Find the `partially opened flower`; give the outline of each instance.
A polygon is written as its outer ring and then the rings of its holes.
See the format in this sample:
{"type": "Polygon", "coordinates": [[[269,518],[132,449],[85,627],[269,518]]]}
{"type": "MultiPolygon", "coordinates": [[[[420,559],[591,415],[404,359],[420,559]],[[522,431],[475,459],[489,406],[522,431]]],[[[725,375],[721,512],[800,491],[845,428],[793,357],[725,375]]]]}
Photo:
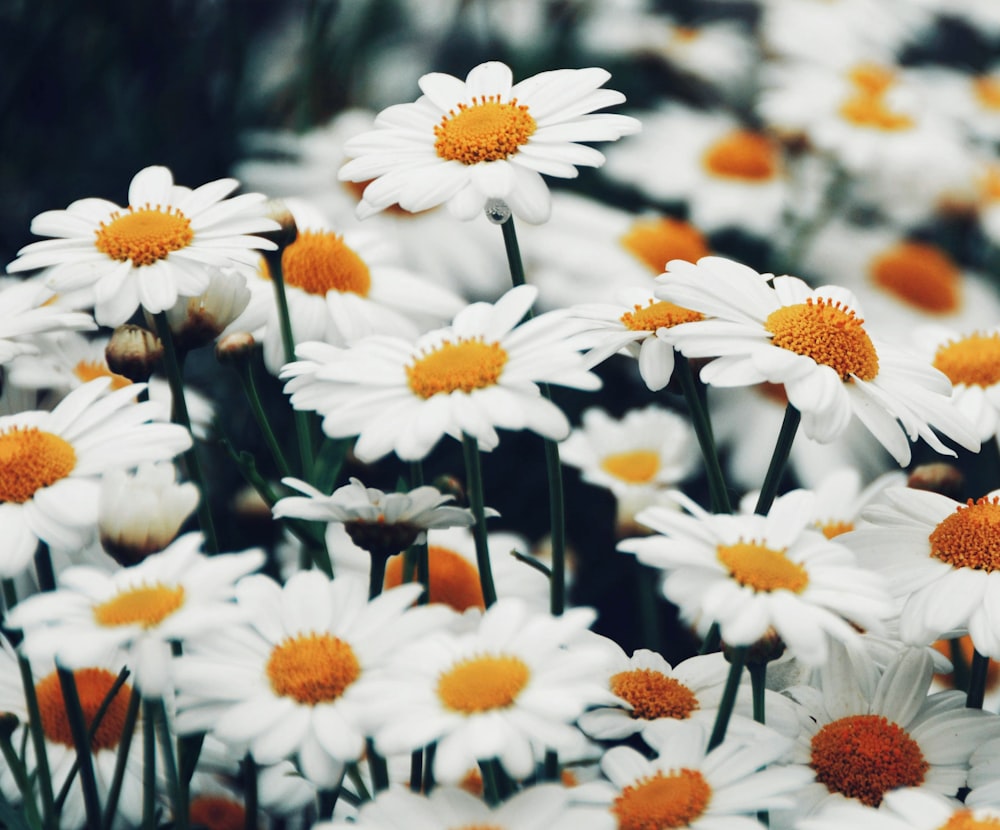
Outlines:
{"type": "Polygon", "coordinates": [[[599,167],[605,160],[601,153],[578,142],[609,141],[639,130],[639,122],[628,116],[593,112],[625,101],[621,93],[601,88],[611,75],[600,68],[567,69],[544,72],[515,84],[509,67],[496,61],[481,64],[470,71],[464,81],[441,72],[422,76],[418,82],[424,95],[414,103],[392,106],[377,117],[375,130],[347,141],[344,151],[354,158],[340,169],[340,179],[373,182],[366,187],[358,212],[364,217],[397,203],[406,210],[419,211],[447,202],[454,215],[469,220],[481,213],[490,198],[504,201],[517,217],[533,223],[544,222],[550,213],[550,194],[541,174],[571,179],[577,175],[577,166],[599,167]]]}
{"type": "Polygon", "coordinates": [[[516,430],[529,429],[549,439],[562,440],[570,431],[569,421],[559,408],[540,393],[539,384],[545,382],[583,389],[598,389],[601,380],[586,369],[559,316],[544,314],[520,324],[538,293],[532,286],[521,286],[508,291],[496,304],[476,303],[460,311],[451,326],[433,331],[413,342],[394,337],[376,336],[365,338],[346,350],[311,342],[297,347],[299,361],[286,365],[282,374],[294,408],[318,411],[323,417],[323,430],[331,437],[359,436],[354,451],[361,460],[371,462],[394,450],[401,459],[416,460],[425,457],[445,434],[460,440],[464,433],[477,440],[481,450],[491,450],[499,443],[497,428],[516,430]]]}
{"type": "Polygon", "coordinates": [[[213,268],[228,266],[245,269],[255,266],[259,249],[273,249],[274,244],[253,234],[279,229],[277,223],[263,216],[264,197],[259,194],[245,194],[226,200],[226,196],[239,186],[235,179],[221,179],[194,189],[175,185],[169,168],[155,166],[142,169],[131,181],[126,208],[96,197],[77,200],[63,210],[47,211],[33,218],[32,233],[56,238],[27,245],[6,269],[11,273],[50,267],[46,282],[57,292],[93,286],[96,293],[95,319],[102,325],[115,326],[125,322],[140,306],[150,313],[163,312],[177,301],[178,296],[196,296],[207,288],[213,268]]]}

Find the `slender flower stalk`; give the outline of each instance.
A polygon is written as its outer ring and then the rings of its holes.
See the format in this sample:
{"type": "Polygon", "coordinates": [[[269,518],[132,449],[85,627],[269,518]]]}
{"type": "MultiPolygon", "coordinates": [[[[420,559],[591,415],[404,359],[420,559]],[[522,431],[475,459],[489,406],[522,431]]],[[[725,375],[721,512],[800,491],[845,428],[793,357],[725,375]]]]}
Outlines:
{"type": "Polygon", "coordinates": [[[247,753],[243,760],[242,776],[244,789],[244,830],[258,830],[258,767],[251,754],[247,753]]]}
{"type": "Polygon", "coordinates": [[[29,662],[22,654],[18,660],[28,717],[29,730],[36,758],[36,776],[41,797],[43,818],[45,828],[54,826],[56,812],[51,772],[47,755],[45,737],[42,727],[40,711],[33,678],[29,662]]]}
{"type": "Polygon", "coordinates": [[[92,760],[88,730],[74,676],[72,671],[59,667],[57,673],[61,689],[68,722],[76,749],[82,791],[88,827],[96,827],[100,824],[101,810],[92,760]]]}
{"type": "Polygon", "coordinates": [[[158,698],[153,701],[155,722],[146,726],[158,736],[162,750],[168,785],[174,808],[174,827],[178,830],[186,830],[188,826],[188,803],[183,798],[183,790],[181,786],[171,734],[167,720],[165,706],[162,698],[158,698]]]}
{"type": "Polygon", "coordinates": [[[40,590],[44,592],[55,590],[55,578],[50,551],[48,545],[40,541],[37,546],[34,557],[35,568],[40,590]]]}
{"type": "Polygon", "coordinates": [[[776,496],[802,416],[790,403],[786,408],[784,417],[776,444],[754,512],[761,515],[766,515],[770,509],[776,496]]]}
{"type": "Polygon", "coordinates": [[[487,609],[496,602],[497,597],[490,563],[485,520],[485,512],[481,469],[478,446],[475,439],[463,433],[462,443],[466,472],[469,503],[475,520],[472,530],[475,542],[477,563],[484,602],[487,609]]]}
{"type": "Polygon", "coordinates": [[[984,701],[990,658],[976,650],[973,653],[972,663],[969,674],[969,682],[966,707],[968,708],[982,709],[984,701]]]}
{"type": "Polygon", "coordinates": [[[34,828],[43,826],[42,822],[34,796],[31,791],[32,787],[26,769],[13,745],[8,728],[0,729],[0,752],[13,776],[19,791],[22,795],[22,801],[25,817],[30,827],[34,828]]]}
{"type": "Polygon", "coordinates": [[[747,661],[748,651],[748,646],[742,646],[731,649],[730,657],[730,667],[723,693],[722,698],[708,746],[709,752],[723,742],[734,707],[743,669],[747,661]]]}
{"type": "Polygon", "coordinates": [[[245,355],[236,361],[235,367],[240,378],[243,389],[252,414],[260,429],[265,442],[281,476],[286,477],[293,475],[292,470],[275,435],[260,398],[254,376],[253,366],[249,355],[245,355]]]}
{"type": "Polygon", "coordinates": [[[122,736],[119,746],[113,775],[105,805],[102,826],[103,830],[110,830],[114,824],[126,767],[133,737],[140,710],[141,694],[137,689],[133,688],[129,700],[124,721],[122,736]]]}
{"type": "Polygon", "coordinates": [[[156,826],[156,739],[154,726],[155,718],[155,701],[144,697],[141,702],[142,715],[145,726],[143,733],[143,830],[153,830],[156,826]]]}

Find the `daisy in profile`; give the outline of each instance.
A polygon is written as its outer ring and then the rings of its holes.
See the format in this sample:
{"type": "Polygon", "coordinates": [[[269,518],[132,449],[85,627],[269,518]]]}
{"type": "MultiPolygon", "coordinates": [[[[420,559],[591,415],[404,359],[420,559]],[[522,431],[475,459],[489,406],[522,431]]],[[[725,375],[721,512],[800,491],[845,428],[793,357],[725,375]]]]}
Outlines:
{"type": "Polygon", "coordinates": [[[113,469],[128,468],[147,461],[168,460],[192,446],[190,434],[179,425],[150,422],[160,411],[153,402],[136,403],[134,399],[142,384],[106,393],[109,381],[98,378],[73,390],[50,411],[26,411],[0,418],[0,532],[5,541],[0,557],[0,576],[15,576],[29,563],[40,541],[59,549],[80,549],[95,532],[98,519],[98,498],[103,474],[113,469]]]}
{"type": "Polygon", "coordinates": [[[186,649],[176,666],[178,732],[185,733],[206,731],[238,753],[250,752],[258,763],[271,764],[295,757],[302,775],[323,788],[339,785],[344,763],[359,761],[364,750],[374,681],[388,658],[412,639],[425,635],[449,617],[440,607],[411,607],[422,589],[419,585],[399,586],[369,601],[366,581],[344,574],[333,581],[317,570],[296,572],[283,587],[264,575],[245,577],[237,587],[237,605],[246,623],[221,626],[186,649]]]}
{"type": "Polygon", "coordinates": [[[70,311],[46,303],[53,293],[34,281],[5,279],[0,282],[0,365],[6,364],[19,355],[35,353],[39,349],[32,341],[32,336],[47,332],[57,332],[69,330],[88,330],[97,328],[91,316],[82,312],[70,311]]]}
{"type": "Polygon", "coordinates": [[[754,828],[761,825],[746,816],[757,811],[791,806],[795,795],[813,776],[801,767],[783,767],[775,764],[789,748],[790,740],[763,727],[753,743],[732,736],[713,750],[708,750],[709,728],[697,722],[663,721],[648,727],[643,736],[656,753],[652,758],[630,747],[616,746],[607,751],[600,762],[602,769],[611,786],[588,785],[588,798],[603,801],[621,830],[639,830],[643,828],[689,828],[703,830],[724,827],[754,828]]]}
{"type": "Polygon", "coordinates": [[[443,73],[424,74],[418,82],[424,95],[414,103],[392,106],[376,117],[376,129],[347,141],[344,151],[352,158],[339,172],[341,180],[372,181],[365,189],[357,214],[364,217],[396,204],[415,212],[446,203],[455,216],[468,220],[480,215],[490,198],[504,201],[516,217],[533,224],[548,220],[551,199],[542,175],[575,178],[578,166],[599,167],[605,160],[601,153],[578,142],[611,141],[639,130],[639,121],[627,116],[593,112],[625,101],[623,94],[601,88],[611,75],[600,68],[567,69],[544,72],[515,84],[509,67],[499,62],[486,62],[472,69],[464,81],[443,73]]]}
{"type": "Polygon", "coordinates": [[[872,666],[858,673],[858,664],[843,662],[844,650],[836,650],[822,672],[822,688],[795,687],[784,693],[801,704],[802,732],[791,750],[789,761],[807,766],[815,773],[816,780],[801,790],[797,810],[801,815],[847,800],[877,808],[889,792],[901,787],[918,787],[929,792],[953,797],[966,782],[970,756],[979,744],[1000,734],[1000,721],[992,714],[965,707],[965,694],[953,691],[928,696],[933,671],[932,660],[926,649],[912,649],[901,652],[881,673],[872,666]]]}
{"type": "Polygon", "coordinates": [[[880,579],[858,567],[850,551],[809,526],[814,508],[814,494],[799,489],[777,498],[767,516],[710,514],[684,499],[689,513],[654,506],[638,514],[637,521],[660,535],[621,541],[618,550],[635,554],[642,563],[664,570],[663,595],[678,606],[683,618],[705,634],[713,621],[718,622],[722,639],[730,645],[752,645],[773,628],[792,654],[807,665],[820,665],[828,656],[830,639],[856,643],[859,629],[878,629],[893,609],[880,579]]]}
{"type": "Polygon", "coordinates": [[[57,590],[33,595],[16,605],[6,623],[25,632],[25,648],[55,657],[61,664],[71,666],[86,665],[98,654],[119,648],[124,653],[136,685],[147,697],[163,696],[171,677],[171,645],[176,642],[186,643],[226,623],[245,616],[232,600],[236,580],[259,568],[265,562],[262,550],[208,557],[201,552],[201,533],[188,533],[135,566],[110,573],[91,566],[70,567],[59,574],[57,590]]]}
{"type": "Polygon", "coordinates": [[[544,382],[588,390],[598,389],[601,380],[586,368],[558,316],[543,314],[519,325],[538,293],[533,286],[522,286],[509,290],[496,304],[476,303],[459,312],[451,326],[425,334],[414,342],[390,336],[372,336],[344,350],[312,342],[298,346],[299,361],[286,365],[280,376],[288,381],[285,388],[295,409],[315,410],[323,416],[323,429],[329,437],[359,436],[354,450],[359,459],[369,463],[393,451],[404,460],[421,460],[445,434],[460,440],[464,433],[477,440],[481,450],[491,450],[500,442],[496,429],[529,429],[555,441],[567,437],[571,428],[565,414],[540,393],[538,384],[544,382]]]}
{"type": "Polygon", "coordinates": [[[369,697],[377,713],[374,735],[377,750],[387,755],[412,751],[437,741],[433,772],[438,781],[456,784],[477,761],[496,759],[510,776],[521,781],[535,770],[535,749],[570,750],[577,746],[579,734],[572,722],[590,706],[618,702],[599,677],[603,651],[584,638],[595,615],[591,609],[575,608],[558,617],[532,610],[520,599],[503,598],[487,609],[476,630],[460,633],[442,631],[399,652],[369,697]]]}
{"type": "Polygon", "coordinates": [[[790,405],[801,413],[803,434],[824,443],[841,435],[853,417],[857,417],[902,466],[910,460],[909,441],[921,438],[938,453],[956,455],[935,435],[935,429],[967,449],[978,451],[980,442],[973,427],[952,405],[949,379],[922,360],[873,338],[867,330],[857,301],[851,291],[832,285],[812,289],[798,277],[762,275],[743,265],[718,257],[707,257],[695,264],[678,261],[669,264],[656,296],[700,312],[713,319],[684,324],[671,331],[677,348],[688,357],[716,357],[700,371],[702,380],[716,386],[741,386],[766,382],[783,384],[790,405]]]}
{"type": "Polygon", "coordinates": [[[235,179],[221,179],[192,189],[174,184],[172,172],[163,166],[146,167],[133,177],[128,194],[128,206],[122,207],[103,199],[89,198],[75,201],[64,210],[47,211],[35,217],[30,228],[34,234],[56,238],[33,243],[19,250],[18,258],[6,267],[12,273],[48,267],[47,284],[56,292],[93,286],[96,294],[95,316],[99,324],[113,327],[125,322],[140,307],[153,314],[170,308],[180,296],[196,296],[207,288],[213,268],[229,266],[252,272],[260,249],[274,249],[274,244],[253,234],[280,229],[277,223],[263,215],[264,195],[247,193],[228,200],[224,198],[239,186],[235,179]]]}
{"type": "Polygon", "coordinates": [[[993,575],[1000,566],[1000,490],[964,504],[937,493],[909,488],[891,488],[884,492],[883,503],[869,508],[863,515],[869,524],[842,537],[841,542],[852,549],[866,566],[883,575],[891,593],[903,603],[900,619],[900,636],[905,642],[927,644],[956,629],[967,630],[978,653],[1000,659],[1000,626],[996,625],[994,608],[1000,591],[1000,582],[993,575]]]}

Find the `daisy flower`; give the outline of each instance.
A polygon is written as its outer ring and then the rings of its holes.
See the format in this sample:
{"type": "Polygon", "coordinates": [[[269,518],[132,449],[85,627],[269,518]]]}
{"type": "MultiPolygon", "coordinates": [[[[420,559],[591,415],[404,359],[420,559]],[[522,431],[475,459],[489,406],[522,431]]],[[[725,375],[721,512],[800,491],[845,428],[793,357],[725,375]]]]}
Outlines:
{"type": "Polygon", "coordinates": [[[318,411],[323,417],[323,429],[329,437],[359,436],[354,450],[359,459],[369,463],[393,451],[403,460],[419,460],[428,454],[444,434],[460,439],[463,433],[476,439],[481,450],[491,450],[500,442],[496,429],[529,429],[555,441],[567,437],[571,426],[562,411],[540,393],[538,384],[544,382],[591,390],[598,388],[601,380],[587,370],[557,317],[545,313],[519,325],[538,293],[532,286],[521,286],[508,291],[496,304],[476,303],[459,312],[451,326],[428,333],[414,342],[387,336],[368,337],[345,350],[310,342],[297,347],[299,361],[286,365],[281,374],[294,408],[318,411]]]}
{"type": "Polygon", "coordinates": [[[611,179],[636,188],[646,196],[659,202],[687,201],[690,218],[694,225],[708,233],[733,226],[752,234],[768,236],[777,229],[788,199],[788,182],[780,146],[776,140],[763,133],[750,129],[728,114],[695,110],[671,103],[639,116],[643,124],[643,134],[628,144],[610,149],[604,173],[611,179]]]}
{"type": "Polygon", "coordinates": [[[397,203],[406,210],[420,211],[446,202],[455,216],[468,220],[481,213],[490,199],[503,200],[517,217],[534,224],[548,220],[551,197],[541,174],[565,178],[575,178],[578,166],[600,167],[604,160],[602,153],[577,142],[612,141],[639,130],[639,121],[622,115],[593,112],[625,101],[623,94],[601,88],[611,75],[599,68],[546,71],[514,85],[510,68],[499,62],[486,62],[472,69],[464,81],[443,73],[424,74],[418,82],[424,95],[412,104],[397,105],[382,112],[376,119],[376,129],[347,141],[344,151],[353,158],[339,170],[340,179],[373,182],[366,187],[357,213],[366,216],[397,203]]]}
{"type": "Polygon", "coordinates": [[[777,498],[767,516],[710,514],[684,500],[692,514],[651,506],[636,517],[638,522],[663,535],[625,540],[617,545],[620,551],[636,554],[641,562],[665,571],[661,587],[665,597],[678,606],[684,619],[706,633],[713,620],[719,623],[722,639],[731,645],[752,645],[773,628],[792,654],[805,663],[817,666],[827,658],[829,639],[854,642],[859,637],[856,628],[877,629],[892,610],[881,580],[858,567],[849,550],[808,527],[814,507],[814,494],[799,490],[777,498]]]}
{"type": "Polygon", "coordinates": [[[795,822],[795,830],[842,830],[845,826],[861,830],[961,830],[990,830],[1000,824],[1000,810],[992,806],[966,807],[955,800],[942,797],[918,788],[901,788],[886,793],[881,806],[877,808],[868,807],[855,801],[835,802],[824,807],[815,814],[795,822]]]}
{"type": "Polygon", "coordinates": [[[89,198],[75,201],[65,210],[46,211],[33,219],[30,230],[37,235],[57,238],[26,245],[6,268],[11,273],[48,267],[47,284],[56,292],[94,286],[96,322],[111,327],[124,323],[140,306],[152,314],[164,311],[177,301],[178,296],[198,296],[208,285],[212,269],[227,266],[252,271],[257,261],[259,249],[274,250],[274,244],[253,234],[279,229],[276,222],[263,216],[263,194],[244,194],[228,200],[223,198],[239,186],[235,179],[221,179],[194,189],[175,185],[170,169],[153,165],[138,172],[130,183],[127,208],[103,199],[89,198]]]}
{"type": "Polygon", "coordinates": [[[892,594],[901,601],[900,634],[904,642],[926,644],[956,629],[967,629],[979,654],[1000,658],[1000,631],[994,610],[1000,593],[1000,574],[993,576],[1000,562],[1000,490],[964,504],[937,493],[907,488],[888,488],[884,493],[884,504],[872,506],[863,515],[870,524],[842,537],[842,543],[854,550],[864,564],[883,575],[892,594]]]}
{"type": "MultiPolygon", "coordinates": [[[[177,348],[185,352],[212,343],[245,311],[251,296],[245,276],[233,269],[213,269],[206,289],[196,296],[179,298],[175,304],[166,310],[166,318],[177,348]]],[[[150,329],[155,330],[155,322],[147,312],[146,319],[150,329]]]]}
{"type": "Polygon", "coordinates": [[[59,574],[57,590],[34,595],[17,604],[8,618],[8,625],[24,630],[26,648],[53,655],[62,665],[77,666],[91,662],[95,655],[117,648],[126,653],[136,686],[147,696],[162,696],[170,681],[171,647],[174,642],[189,643],[220,625],[243,618],[243,611],[231,602],[236,580],[263,565],[265,556],[261,550],[208,557],[201,553],[201,533],[188,533],[133,567],[110,573],[88,566],[70,567],[59,574]]]}
{"type": "Polygon", "coordinates": [[[899,471],[891,471],[878,477],[866,486],[862,486],[862,476],[857,469],[844,467],[832,470],[812,487],[815,497],[812,519],[813,526],[830,539],[853,530],[860,521],[862,513],[870,504],[878,500],[887,487],[902,486],[906,483],[906,475],[899,471]]]}
{"type": "Polygon", "coordinates": [[[23,280],[3,280],[0,284],[0,365],[7,364],[18,355],[32,353],[38,350],[31,340],[31,336],[43,333],[70,330],[87,330],[97,328],[91,315],[45,304],[52,294],[36,282],[23,280]]]}
{"type": "Polygon", "coordinates": [[[590,609],[574,608],[559,617],[531,610],[520,599],[502,598],[487,609],[476,630],[462,633],[443,631],[400,652],[370,697],[378,715],[374,733],[376,748],[386,755],[411,751],[437,741],[433,770],[436,780],[454,784],[478,761],[496,758],[509,775],[518,780],[528,777],[535,769],[535,749],[572,750],[579,735],[572,723],[589,706],[617,701],[600,679],[601,651],[583,639],[596,614],[590,609]]]}
{"type": "Polygon", "coordinates": [[[192,644],[176,662],[178,725],[179,733],[207,731],[236,752],[250,752],[259,764],[272,764],[296,756],[303,776],[324,788],[339,784],[344,764],[361,759],[369,723],[372,685],[390,655],[444,621],[440,608],[411,607],[423,588],[411,584],[384,592],[369,602],[366,582],[349,574],[331,580],[316,569],[295,573],[283,587],[264,575],[247,577],[237,585],[237,604],[247,624],[226,626],[192,644]]]}
{"type": "Polygon", "coordinates": [[[179,425],[149,422],[159,408],[153,402],[135,403],[134,396],[143,388],[141,384],[106,393],[108,381],[98,379],[78,387],[61,400],[52,411],[27,411],[0,417],[0,536],[6,540],[0,559],[0,576],[14,576],[29,563],[40,541],[57,548],[80,548],[94,532],[98,518],[98,497],[102,475],[110,470],[130,467],[143,462],[169,459],[192,446],[189,433],[179,425]]]}
{"type": "Polygon", "coordinates": [[[763,275],[730,260],[708,256],[697,263],[671,262],[656,296],[715,318],[676,326],[672,333],[677,348],[689,357],[717,357],[702,369],[701,378],[710,385],[737,386],[767,382],[783,384],[790,404],[802,414],[803,434],[824,443],[838,437],[855,415],[903,467],[910,461],[909,440],[923,439],[940,454],[955,455],[936,435],[932,427],[966,448],[977,452],[980,443],[970,423],[953,407],[949,380],[927,363],[870,337],[853,293],[834,285],[812,289],[797,277],[763,275]]]}
{"type": "Polygon", "coordinates": [[[773,765],[789,749],[789,740],[762,727],[763,734],[750,743],[732,736],[713,750],[708,750],[709,729],[696,722],[662,721],[648,728],[643,736],[657,754],[651,758],[630,747],[616,746],[607,751],[601,761],[601,769],[612,784],[601,793],[595,786],[591,788],[595,798],[602,797],[621,830],[642,830],[646,828],[690,828],[700,830],[729,827],[751,830],[762,825],[746,816],[757,811],[792,805],[795,793],[808,783],[812,775],[800,767],[784,767],[773,765]]]}
{"type": "Polygon", "coordinates": [[[1000,718],[980,710],[965,708],[965,694],[953,691],[927,696],[932,677],[932,659],[923,648],[903,651],[881,673],[872,665],[859,667],[856,656],[848,663],[845,650],[831,651],[831,659],[822,671],[822,690],[801,686],[785,692],[802,705],[802,732],[788,755],[791,762],[808,766],[815,772],[816,780],[801,791],[797,811],[806,814],[829,803],[849,799],[872,807],[879,806],[888,792],[901,787],[914,787],[951,797],[965,784],[971,753],[982,741],[1000,735],[1000,718]]]}

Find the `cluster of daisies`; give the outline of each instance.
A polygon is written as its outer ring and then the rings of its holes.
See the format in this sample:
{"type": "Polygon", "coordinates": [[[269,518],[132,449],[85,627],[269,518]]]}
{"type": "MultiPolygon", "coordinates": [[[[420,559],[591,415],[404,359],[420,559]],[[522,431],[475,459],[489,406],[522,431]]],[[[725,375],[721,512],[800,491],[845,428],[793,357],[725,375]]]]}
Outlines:
{"type": "Polygon", "coordinates": [[[603,68],[557,69],[518,80],[505,62],[485,61],[462,78],[435,71],[419,77],[420,98],[370,114],[353,110],[301,139],[262,134],[256,146],[288,149],[293,162],[245,161],[237,178],[186,188],[162,165],[138,171],[122,205],[91,197],[39,215],[0,288],[0,824],[14,828],[311,827],[369,830],[584,830],[905,828],[971,830],[1000,827],[1000,720],[993,688],[1000,651],[1000,392],[1000,296],[984,277],[965,271],[930,231],[960,218],[985,246],[997,229],[978,181],[996,182],[1000,75],[993,65],[976,74],[903,56],[948,27],[975,25],[1000,44],[1000,17],[969,0],[760,0],[754,38],[743,20],[670,18],[641,1],[581,8],[572,34],[582,54],[652,59],[729,107],[687,109],[671,99],[631,116],[603,68]],[[535,459],[518,445],[517,478],[548,480],[547,538],[522,536],[525,516],[499,516],[484,468],[523,430],[543,438],[535,459]],[[641,200],[637,211],[548,186],[602,165],[605,189],[641,200]],[[186,383],[185,367],[209,356],[238,392],[186,383]],[[606,490],[605,515],[581,517],[562,484],[606,490]],[[594,572],[635,574],[614,605],[596,591],[594,572]],[[259,546],[233,551],[226,532],[264,516],[259,546]],[[634,612],[644,646],[628,650],[605,633],[634,612]],[[598,561],[572,552],[602,522],[608,539],[598,561]],[[244,478],[245,491],[219,494],[221,462],[244,478]],[[424,466],[460,458],[430,486],[424,466]],[[733,238],[753,242],[741,258],[725,247],[733,238]],[[573,410],[561,393],[592,401],[573,410]]]}

